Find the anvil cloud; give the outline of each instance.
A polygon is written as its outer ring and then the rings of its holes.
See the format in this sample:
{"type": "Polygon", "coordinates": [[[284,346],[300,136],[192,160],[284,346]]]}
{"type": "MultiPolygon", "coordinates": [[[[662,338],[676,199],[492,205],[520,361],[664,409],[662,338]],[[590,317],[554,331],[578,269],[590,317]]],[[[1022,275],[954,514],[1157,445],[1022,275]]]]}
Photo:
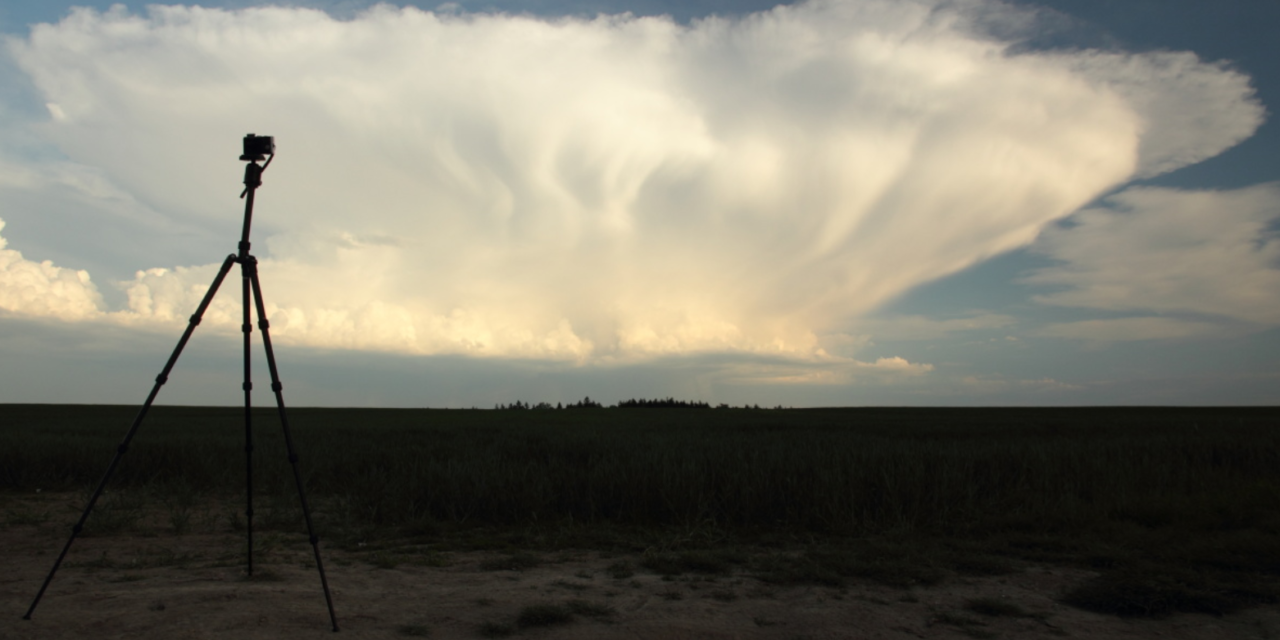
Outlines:
{"type": "MultiPolygon", "coordinates": [[[[280,150],[259,194],[255,237],[275,337],[294,344],[426,354],[461,354],[590,362],[631,361],[670,354],[733,352],[812,360],[831,359],[829,337],[849,332],[858,317],[917,286],[1034,241],[1044,228],[1119,186],[1211,157],[1252,134],[1264,117],[1245,75],[1185,52],[1028,51],[1010,34],[1035,15],[994,2],[828,0],[783,7],[741,18],[707,18],[684,25],[659,17],[605,16],[589,19],[428,12],[379,6],[346,22],[302,8],[211,9],[155,6],[146,15],[80,10],[7,45],[48,103],[48,120],[38,128],[67,158],[37,165],[32,185],[86,169],[147,214],[192,223],[239,216],[237,142],[245,132],[276,135],[280,150]]],[[[235,238],[184,265],[137,264],[133,281],[95,284],[86,273],[26,261],[13,249],[0,254],[0,306],[12,313],[122,323],[185,322],[235,238]],[[110,309],[98,286],[122,287],[128,304],[110,309]]],[[[228,292],[209,313],[209,325],[238,329],[238,298],[228,292]]],[[[884,359],[885,368],[911,369],[904,359],[884,359]]]]}

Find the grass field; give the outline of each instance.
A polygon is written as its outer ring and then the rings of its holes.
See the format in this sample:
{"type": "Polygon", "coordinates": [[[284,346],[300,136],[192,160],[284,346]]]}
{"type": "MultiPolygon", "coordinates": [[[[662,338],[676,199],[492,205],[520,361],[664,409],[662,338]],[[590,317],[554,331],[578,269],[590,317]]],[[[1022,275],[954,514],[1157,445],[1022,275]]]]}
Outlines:
{"type": "MultiPolygon", "coordinates": [[[[1094,567],[1102,574],[1067,597],[1082,607],[1128,615],[1155,615],[1172,611],[1224,612],[1254,603],[1277,602],[1280,554],[1280,408],[901,409],[597,409],[512,411],[291,409],[290,421],[324,541],[337,545],[371,544],[389,558],[407,541],[509,550],[512,558],[554,546],[589,546],[643,554],[643,568],[661,573],[716,572],[740,565],[769,580],[836,583],[854,576],[905,586],[930,583],[950,574],[994,574],[1030,562],[1094,567]]],[[[89,526],[101,532],[130,527],[147,501],[171,510],[167,522],[179,529],[182,509],[202,500],[235,501],[244,491],[244,433],[240,408],[156,407],[140,431],[89,526]]],[[[0,491],[87,491],[99,480],[136,411],[136,407],[11,405],[0,407],[0,491]]],[[[274,410],[255,411],[255,472],[260,504],[270,505],[259,526],[299,529],[296,498],[274,410]]]]}

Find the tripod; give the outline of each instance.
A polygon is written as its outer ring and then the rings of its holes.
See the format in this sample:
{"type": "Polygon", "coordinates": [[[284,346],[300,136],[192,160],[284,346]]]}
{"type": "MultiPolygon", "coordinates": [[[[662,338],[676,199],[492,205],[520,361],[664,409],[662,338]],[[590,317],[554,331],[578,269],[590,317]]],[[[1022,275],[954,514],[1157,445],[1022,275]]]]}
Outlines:
{"type": "Polygon", "coordinates": [[[257,259],[249,253],[249,238],[255,192],[262,183],[261,176],[274,157],[274,141],[272,137],[249,134],[244,138],[244,154],[239,159],[247,162],[241,198],[246,198],[243,228],[237,254],[228,255],[160,374],[156,377],[154,385],[79,519],[70,536],[23,619],[30,620],[32,614],[108,483],[189,339],[233,265],[238,263],[241,268],[242,281],[244,380],[243,384],[246,470],[247,574],[253,575],[253,504],[251,384],[250,356],[251,342],[251,294],[255,304],[277,407],[283,430],[284,440],[327,605],[333,632],[339,630],[319,549],[319,539],[315,533],[298,464],[299,459],[292,441],[275,358],[270,339],[267,320],[257,267],[257,259]],[[265,154],[266,163],[260,166],[265,154]]]}

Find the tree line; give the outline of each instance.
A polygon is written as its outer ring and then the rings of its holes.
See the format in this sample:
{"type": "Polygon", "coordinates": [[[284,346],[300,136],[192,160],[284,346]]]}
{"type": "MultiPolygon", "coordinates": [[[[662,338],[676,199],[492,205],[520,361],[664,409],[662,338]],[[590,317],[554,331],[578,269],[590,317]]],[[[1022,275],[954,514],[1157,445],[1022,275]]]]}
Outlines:
{"type": "MultiPolygon", "coordinates": [[[[744,409],[759,410],[763,409],[758,404],[735,407],[722,403],[715,406],[703,401],[693,401],[677,400],[671,397],[663,399],[631,399],[620,401],[612,405],[605,405],[586,396],[580,401],[568,405],[557,402],[554,406],[547,402],[529,403],[518,400],[509,404],[503,404],[499,403],[494,406],[494,410],[560,410],[569,409],[660,408],[703,409],[744,409]]],[[[781,404],[774,409],[783,409],[781,404]]]]}

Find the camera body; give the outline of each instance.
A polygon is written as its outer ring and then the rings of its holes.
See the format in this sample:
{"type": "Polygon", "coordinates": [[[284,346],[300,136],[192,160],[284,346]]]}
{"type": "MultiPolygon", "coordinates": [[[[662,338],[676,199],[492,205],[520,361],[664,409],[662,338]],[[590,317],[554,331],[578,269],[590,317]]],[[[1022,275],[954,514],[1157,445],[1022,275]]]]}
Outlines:
{"type": "Polygon", "coordinates": [[[245,136],[243,140],[243,154],[239,159],[243,161],[260,161],[265,159],[265,156],[273,155],[275,150],[274,138],[271,136],[260,136],[250,133],[245,136]]]}

